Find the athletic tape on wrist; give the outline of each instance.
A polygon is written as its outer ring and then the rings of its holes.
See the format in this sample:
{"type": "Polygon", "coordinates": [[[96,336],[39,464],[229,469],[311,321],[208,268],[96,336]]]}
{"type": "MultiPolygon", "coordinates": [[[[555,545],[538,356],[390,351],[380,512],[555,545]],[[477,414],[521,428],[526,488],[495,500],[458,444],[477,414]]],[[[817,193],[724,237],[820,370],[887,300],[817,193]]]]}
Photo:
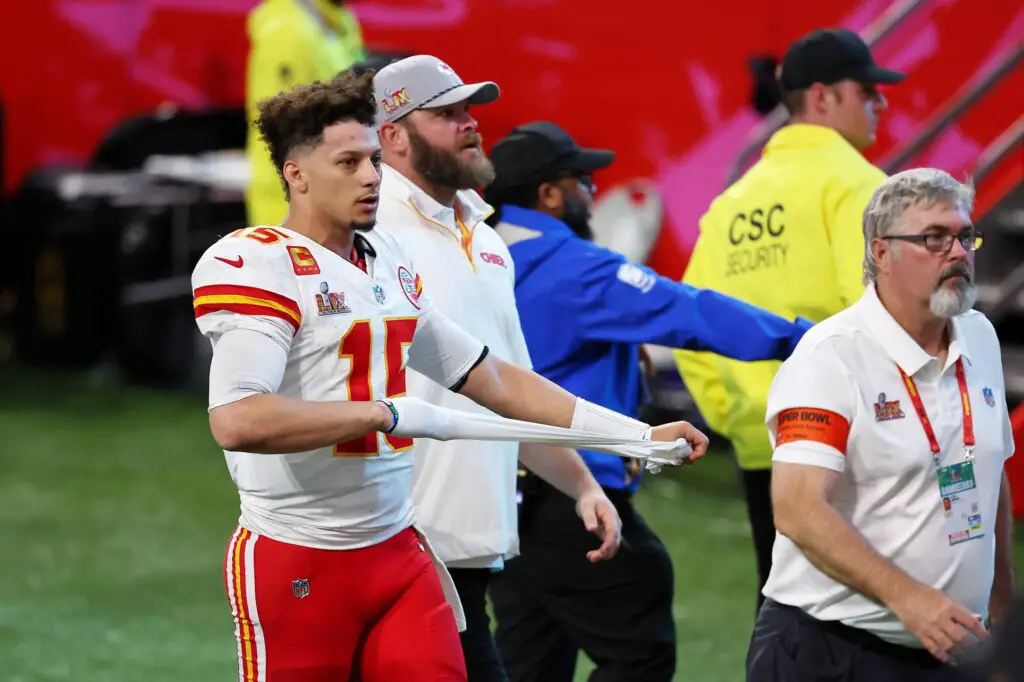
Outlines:
{"type": "Polygon", "coordinates": [[[571,427],[573,429],[638,440],[649,440],[651,427],[647,424],[577,397],[571,427]]]}

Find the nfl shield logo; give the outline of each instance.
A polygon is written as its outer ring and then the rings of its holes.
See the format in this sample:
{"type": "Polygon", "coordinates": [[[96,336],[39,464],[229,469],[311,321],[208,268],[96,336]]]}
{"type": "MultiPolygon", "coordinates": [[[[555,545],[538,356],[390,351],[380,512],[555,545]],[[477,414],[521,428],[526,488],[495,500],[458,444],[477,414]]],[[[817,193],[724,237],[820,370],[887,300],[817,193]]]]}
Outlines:
{"type": "Polygon", "coordinates": [[[310,584],[308,579],[304,578],[300,579],[292,580],[292,592],[293,596],[300,599],[307,597],[310,593],[310,584]]]}
{"type": "Polygon", "coordinates": [[[984,398],[986,403],[990,407],[995,407],[995,400],[993,391],[990,387],[985,387],[982,392],[984,398]]]}
{"type": "Polygon", "coordinates": [[[383,287],[378,284],[374,284],[372,288],[376,301],[380,304],[384,304],[386,298],[385,293],[383,287]]]}

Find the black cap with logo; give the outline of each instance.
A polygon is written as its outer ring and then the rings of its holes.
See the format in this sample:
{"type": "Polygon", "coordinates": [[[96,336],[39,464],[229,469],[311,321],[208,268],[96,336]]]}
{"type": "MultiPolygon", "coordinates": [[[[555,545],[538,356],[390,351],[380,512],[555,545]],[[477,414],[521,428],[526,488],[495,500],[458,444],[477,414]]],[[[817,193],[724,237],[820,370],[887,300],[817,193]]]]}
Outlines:
{"type": "Polygon", "coordinates": [[[847,79],[866,84],[895,84],[905,79],[904,74],[878,66],[875,62],[869,47],[857,34],[846,29],[818,29],[799,39],[790,46],[783,59],[779,78],[783,91],[805,90],[815,83],[829,85],[847,79]]]}
{"type": "Polygon", "coordinates": [[[551,179],[560,172],[588,174],[606,167],[614,161],[615,153],[609,150],[581,148],[568,133],[554,123],[541,121],[516,127],[494,145],[489,156],[497,175],[489,188],[494,189],[518,187],[551,179]]]}

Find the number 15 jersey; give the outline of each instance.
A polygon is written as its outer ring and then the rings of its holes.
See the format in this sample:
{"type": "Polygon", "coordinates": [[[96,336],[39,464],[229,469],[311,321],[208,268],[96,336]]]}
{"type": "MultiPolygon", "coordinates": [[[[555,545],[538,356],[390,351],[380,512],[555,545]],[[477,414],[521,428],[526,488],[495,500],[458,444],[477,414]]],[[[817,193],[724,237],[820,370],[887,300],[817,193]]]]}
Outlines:
{"type": "MultiPolygon", "coordinates": [[[[311,401],[376,400],[406,393],[406,364],[448,388],[457,385],[484,355],[485,348],[431,305],[414,267],[393,237],[373,231],[356,235],[366,270],[298,233],[281,227],[256,227],[236,231],[211,246],[197,264],[192,277],[195,316],[200,330],[211,341],[216,355],[218,339],[232,330],[243,329],[264,335],[279,345],[284,368],[245,368],[268,380],[253,385],[275,384],[279,395],[311,401]]],[[[252,531],[288,543],[328,549],[351,549],[381,543],[415,522],[409,495],[413,476],[413,440],[374,432],[364,437],[307,452],[277,455],[225,451],[228,468],[241,496],[241,525],[252,531]]],[[[211,409],[252,394],[241,389],[218,401],[211,389],[211,409]]],[[[245,387],[247,377],[238,376],[231,385],[245,387]]]]}

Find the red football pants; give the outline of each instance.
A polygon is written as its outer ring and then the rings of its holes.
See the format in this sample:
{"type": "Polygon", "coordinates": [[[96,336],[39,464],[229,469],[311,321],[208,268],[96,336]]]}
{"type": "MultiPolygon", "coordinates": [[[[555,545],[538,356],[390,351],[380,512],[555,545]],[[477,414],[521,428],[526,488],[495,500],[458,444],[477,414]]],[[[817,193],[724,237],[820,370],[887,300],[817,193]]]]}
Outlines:
{"type": "Polygon", "coordinates": [[[457,627],[429,554],[424,550],[412,528],[378,545],[354,550],[323,550],[282,543],[239,527],[230,540],[225,557],[225,585],[236,627],[240,682],[465,682],[467,678],[457,627]]]}

